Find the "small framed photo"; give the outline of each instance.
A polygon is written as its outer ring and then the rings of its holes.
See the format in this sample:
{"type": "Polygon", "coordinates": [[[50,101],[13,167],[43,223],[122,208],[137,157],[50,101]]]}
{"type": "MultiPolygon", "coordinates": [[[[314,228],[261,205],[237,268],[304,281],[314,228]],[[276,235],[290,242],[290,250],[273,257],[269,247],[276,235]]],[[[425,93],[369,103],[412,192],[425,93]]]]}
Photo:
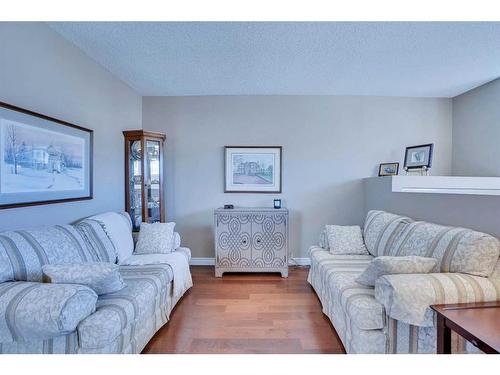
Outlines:
{"type": "Polygon", "coordinates": [[[282,146],[225,146],[225,193],[281,193],[281,160],[282,146]]]}
{"type": "Polygon", "coordinates": [[[391,163],[381,163],[379,167],[379,171],[378,176],[391,176],[398,175],[399,168],[399,164],[398,162],[395,162],[391,163]]]}
{"type": "Polygon", "coordinates": [[[405,152],[404,169],[417,169],[424,168],[428,169],[431,168],[432,162],[433,144],[426,144],[422,145],[414,146],[407,147],[405,152]]]}

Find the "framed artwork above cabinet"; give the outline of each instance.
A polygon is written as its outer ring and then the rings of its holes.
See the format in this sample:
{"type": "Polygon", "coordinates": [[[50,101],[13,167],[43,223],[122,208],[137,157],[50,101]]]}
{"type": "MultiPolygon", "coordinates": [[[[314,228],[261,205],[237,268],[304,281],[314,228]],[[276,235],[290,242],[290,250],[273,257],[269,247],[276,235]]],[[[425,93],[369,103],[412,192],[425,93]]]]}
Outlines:
{"type": "Polygon", "coordinates": [[[162,133],[142,130],[131,130],[123,132],[125,139],[125,202],[126,210],[131,216],[134,231],[138,231],[142,222],[150,223],[159,222],[164,222],[165,215],[164,208],[164,187],[163,164],[163,148],[166,135],[162,133]]]}

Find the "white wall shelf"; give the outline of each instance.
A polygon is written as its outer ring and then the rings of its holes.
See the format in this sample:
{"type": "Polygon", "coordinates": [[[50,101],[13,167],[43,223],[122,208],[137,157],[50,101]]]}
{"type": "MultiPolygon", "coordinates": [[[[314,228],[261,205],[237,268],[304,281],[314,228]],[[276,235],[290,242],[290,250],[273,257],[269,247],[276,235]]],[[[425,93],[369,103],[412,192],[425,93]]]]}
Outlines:
{"type": "Polygon", "coordinates": [[[500,195],[500,177],[470,177],[448,176],[392,176],[392,192],[415,193],[450,194],[483,195],[500,195]]]}

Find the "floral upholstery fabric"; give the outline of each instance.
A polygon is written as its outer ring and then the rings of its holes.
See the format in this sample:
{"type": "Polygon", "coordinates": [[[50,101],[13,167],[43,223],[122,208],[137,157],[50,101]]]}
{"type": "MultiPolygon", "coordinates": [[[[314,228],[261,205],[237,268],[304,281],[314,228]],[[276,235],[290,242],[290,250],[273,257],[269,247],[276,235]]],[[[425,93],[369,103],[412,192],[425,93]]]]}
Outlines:
{"type": "Polygon", "coordinates": [[[439,262],[434,271],[439,272],[458,272],[487,277],[491,275],[500,254],[500,242],[495,238],[487,234],[463,228],[451,227],[425,222],[416,222],[409,218],[381,211],[369,211],[365,220],[364,237],[365,243],[370,253],[376,256],[408,256],[412,255],[426,257],[433,257],[439,262]]]}
{"type": "Polygon", "coordinates": [[[98,255],[93,249],[88,247],[86,243],[78,231],[72,225],[58,225],[50,227],[28,230],[23,230],[0,233],[0,262],[2,263],[0,276],[0,280],[5,281],[11,280],[22,281],[32,281],[41,282],[43,277],[42,266],[46,264],[57,263],[76,263],[97,261],[101,260],[98,255]]]}
{"type": "Polygon", "coordinates": [[[450,303],[484,302],[500,300],[500,280],[457,273],[437,273],[433,274],[390,275],[379,278],[375,285],[375,296],[384,306],[388,315],[392,318],[408,324],[420,326],[434,326],[433,314],[429,306],[433,304],[450,303]]]}
{"type": "Polygon", "coordinates": [[[381,350],[376,343],[386,339],[381,329],[385,323],[385,314],[382,305],[375,300],[373,288],[364,286],[355,282],[355,278],[361,274],[374,257],[367,255],[333,255],[323,248],[317,247],[310,248],[311,266],[308,277],[308,281],[314,288],[322,304],[323,311],[331,320],[345,348],[348,353],[363,353],[378,352],[385,350],[384,343],[381,350]],[[375,344],[366,340],[373,337],[375,344]]]}
{"type": "Polygon", "coordinates": [[[84,219],[87,220],[91,220],[100,224],[100,225],[111,241],[117,256],[117,260],[119,264],[125,259],[132,255],[134,248],[134,242],[132,234],[132,222],[128,213],[126,212],[106,212],[84,219]]]}
{"type": "MultiPolygon", "coordinates": [[[[119,273],[127,286],[121,290],[98,297],[95,292],[83,285],[53,284],[41,284],[43,277],[42,266],[58,264],[104,263],[116,268],[116,252],[113,244],[102,225],[97,220],[86,219],[74,225],[61,225],[33,230],[5,232],[0,234],[0,353],[139,353],[159,328],[168,321],[172,309],[188,288],[181,293],[173,295],[173,272],[171,266],[165,264],[138,266],[119,266],[119,273]],[[40,324],[40,317],[32,311],[41,303],[39,310],[45,315],[44,309],[51,309],[52,313],[59,311],[60,302],[67,293],[60,290],[83,289],[74,297],[70,296],[68,305],[64,307],[60,324],[56,324],[58,315],[51,315],[52,321],[40,324]],[[85,290],[93,298],[94,304],[89,315],[82,306],[77,312],[82,314],[82,319],[72,308],[84,304],[77,297],[83,294],[85,290]],[[11,324],[10,316],[16,316],[15,325],[11,324]],[[56,326],[60,329],[54,334],[56,326]],[[11,330],[14,326],[14,337],[11,330]]],[[[180,247],[176,250],[189,260],[192,256],[189,249],[180,247]]]]}
{"type": "Polygon", "coordinates": [[[141,223],[138,240],[136,245],[135,252],[137,254],[166,253],[170,253],[174,251],[175,240],[174,231],[175,223],[171,222],[172,223],[154,223],[150,224],[146,223],[141,223]]]}
{"type": "MultiPolygon", "coordinates": [[[[81,221],[74,225],[84,240],[88,248],[92,253],[92,260],[89,259],[85,261],[95,261],[115,263],[117,262],[117,252],[111,239],[106,232],[104,223],[101,221],[88,218],[81,221]]],[[[68,262],[57,262],[60,263],[70,263],[68,262]]]]}
{"type": "Polygon", "coordinates": [[[380,276],[394,274],[419,274],[431,272],[438,262],[436,259],[432,258],[413,256],[398,257],[384,256],[376,257],[356,280],[358,283],[369,286],[374,286],[376,281],[380,276]]]}
{"type": "Polygon", "coordinates": [[[330,225],[326,225],[325,228],[330,252],[335,255],[369,255],[364,243],[360,226],[348,226],[330,225]]]}
{"type": "Polygon", "coordinates": [[[326,228],[324,228],[320,233],[318,241],[319,248],[320,247],[328,250],[329,248],[328,238],[327,235],[326,228]]]}
{"type": "MultiPolygon", "coordinates": [[[[120,266],[120,272],[125,282],[126,287],[117,292],[100,296],[97,302],[97,311],[79,324],[78,331],[82,348],[92,350],[102,348],[130,330],[134,331],[139,325],[144,324],[146,319],[152,320],[157,331],[168,319],[170,311],[168,300],[167,288],[172,280],[172,271],[168,265],[152,265],[148,266],[120,266]]],[[[134,337],[134,332],[130,333],[134,337]]]]}
{"type": "Polygon", "coordinates": [[[398,240],[407,225],[414,221],[410,218],[389,213],[382,211],[378,211],[372,210],[367,213],[363,230],[364,241],[369,253],[375,256],[390,255],[390,250],[393,246],[396,240],[398,240]]]}
{"type": "MultiPolygon", "coordinates": [[[[401,321],[389,318],[386,327],[384,331],[387,337],[386,348],[386,353],[391,354],[436,354],[436,329],[433,327],[421,327],[407,324],[401,321]]],[[[482,352],[453,331],[452,334],[452,353],[460,354],[473,353],[480,353],[482,352]]]]}
{"type": "Polygon", "coordinates": [[[84,286],[60,284],[47,284],[28,282],[9,282],[0,284],[0,343],[22,342],[34,339],[45,339],[70,333],[76,329],[78,323],[95,311],[97,296],[92,290],[84,286]]]}
{"type": "Polygon", "coordinates": [[[415,222],[408,225],[387,255],[398,256],[413,255],[436,258],[439,262],[435,270],[437,272],[458,272],[487,277],[491,274],[500,254],[500,242],[490,235],[464,228],[450,227],[424,222],[415,222]]]}
{"type": "Polygon", "coordinates": [[[111,263],[99,262],[91,263],[67,264],[60,264],[44,265],[42,269],[49,282],[60,284],[77,284],[87,286],[93,290],[99,295],[115,292],[123,289],[125,285],[119,271],[119,266],[111,263]]]}

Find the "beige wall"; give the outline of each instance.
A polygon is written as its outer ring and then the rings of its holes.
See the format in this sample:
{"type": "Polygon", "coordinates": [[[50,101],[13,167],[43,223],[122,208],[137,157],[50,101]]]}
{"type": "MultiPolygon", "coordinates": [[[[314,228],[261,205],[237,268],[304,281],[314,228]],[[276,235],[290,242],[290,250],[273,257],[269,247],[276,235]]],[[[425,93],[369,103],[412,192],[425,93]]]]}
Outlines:
{"type": "Polygon", "coordinates": [[[194,257],[214,257],[212,226],[214,208],[230,203],[240,206],[271,206],[273,198],[281,198],[291,211],[290,250],[293,257],[306,257],[308,247],[316,242],[321,226],[327,223],[346,224],[361,224],[364,213],[362,178],[375,175],[379,162],[396,161],[403,162],[405,146],[433,142],[435,146],[433,174],[449,174],[451,169],[451,100],[447,99],[334,96],[207,96],[203,97],[144,97],[143,102],[143,125],[145,129],[162,131],[167,134],[166,151],[166,188],[168,220],[175,220],[183,238],[183,243],[191,248],[194,257]],[[283,145],[283,194],[223,194],[223,145],[283,145]]]}

